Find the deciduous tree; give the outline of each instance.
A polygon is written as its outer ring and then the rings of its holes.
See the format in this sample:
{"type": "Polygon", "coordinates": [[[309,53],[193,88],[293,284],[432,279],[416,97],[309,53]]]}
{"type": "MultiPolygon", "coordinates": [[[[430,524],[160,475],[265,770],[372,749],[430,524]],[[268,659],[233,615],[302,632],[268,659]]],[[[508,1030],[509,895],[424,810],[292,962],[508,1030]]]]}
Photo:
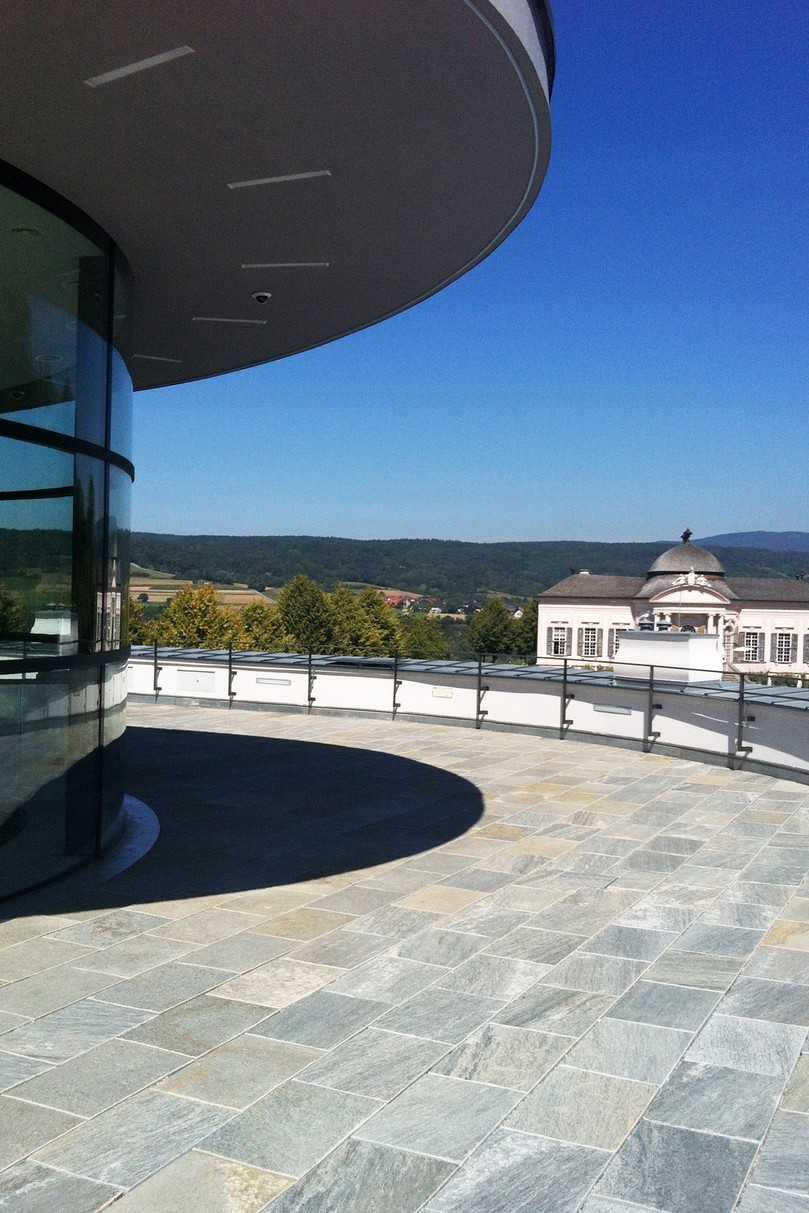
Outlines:
{"type": "Polygon", "coordinates": [[[333,653],[333,640],[332,617],[327,596],[316,584],[307,577],[301,575],[296,577],[283,588],[278,598],[278,612],[284,631],[290,637],[296,651],[322,653],[333,653]]]}
{"type": "Polygon", "coordinates": [[[468,643],[473,652],[496,654],[513,652],[516,642],[515,623],[502,598],[494,597],[482,609],[473,616],[469,624],[468,643]]]}

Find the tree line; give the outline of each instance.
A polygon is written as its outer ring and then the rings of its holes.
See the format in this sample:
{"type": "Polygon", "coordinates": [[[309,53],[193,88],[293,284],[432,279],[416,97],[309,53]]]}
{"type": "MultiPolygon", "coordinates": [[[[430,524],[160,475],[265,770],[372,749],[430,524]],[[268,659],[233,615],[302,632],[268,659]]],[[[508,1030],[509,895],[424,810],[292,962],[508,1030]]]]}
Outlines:
{"type": "MultiPolygon", "coordinates": [[[[432,539],[365,540],[311,536],[203,536],[132,532],[132,559],[143,567],[168,571],[180,578],[199,582],[244,583],[262,592],[266,586],[281,586],[298,573],[307,575],[329,590],[342,583],[359,583],[400,588],[442,599],[451,610],[475,600],[482,605],[491,591],[526,599],[567,576],[572,569],[586,568],[592,572],[644,576],[658,554],[676,541],[667,539],[656,543],[612,543],[581,541],[494,542],[481,543],[432,539]]],[[[806,568],[806,552],[774,551],[711,545],[731,576],[793,577],[806,568]]]]}
{"type": "Polygon", "coordinates": [[[536,601],[524,610],[523,618],[515,620],[501,598],[492,598],[481,610],[472,615],[458,637],[437,618],[418,613],[399,614],[386,604],[382,593],[371,588],[356,594],[341,584],[328,593],[306,576],[298,575],[281,589],[276,603],[252,603],[240,609],[220,606],[214,586],[186,587],[177,592],[158,616],[148,619],[142,602],[129,599],[129,630],[131,643],[215,649],[232,647],[236,650],[375,656],[386,655],[440,660],[478,653],[521,654],[532,658],[536,652],[536,601]]]}

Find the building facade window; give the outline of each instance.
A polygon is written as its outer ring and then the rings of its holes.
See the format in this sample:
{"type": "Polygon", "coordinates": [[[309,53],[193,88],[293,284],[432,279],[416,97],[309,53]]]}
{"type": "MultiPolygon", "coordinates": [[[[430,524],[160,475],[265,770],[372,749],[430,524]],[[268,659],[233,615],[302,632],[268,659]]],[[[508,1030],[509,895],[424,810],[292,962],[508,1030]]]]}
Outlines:
{"type": "Polygon", "coordinates": [[[747,630],[742,633],[743,649],[743,661],[747,663],[758,663],[764,661],[764,638],[763,633],[757,630],[747,630]]]}
{"type": "Polygon", "coordinates": [[[570,647],[571,629],[565,625],[553,625],[547,629],[547,655],[557,657],[566,657],[570,655],[570,647]]]}
{"type": "Polygon", "coordinates": [[[88,220],[35,183],[5,169],[0,177],[0,646],[0,771],[0,898],[61,873],[95,854],[120,826],[123,785],[121,758],[128,650],[129,500],[133,475],[128,444],[131,386],[126,363],[128,270],[111,241],[88,220]]]}
{"type": "Polygon", "coordinates": [[[593,625],[585,625],[582,630],[581,656],[590,658],[594,658],[598,656],[598,628],[593,625]]]}
{"type": "Polygon", "coordinates": [[[793,633],[783,631],[774,633],[774,645],[775,649],[774,660],[777,664],[789,664],[794,660],[793,653],[793,639],[796,643],[797,638],[793,633]]]}

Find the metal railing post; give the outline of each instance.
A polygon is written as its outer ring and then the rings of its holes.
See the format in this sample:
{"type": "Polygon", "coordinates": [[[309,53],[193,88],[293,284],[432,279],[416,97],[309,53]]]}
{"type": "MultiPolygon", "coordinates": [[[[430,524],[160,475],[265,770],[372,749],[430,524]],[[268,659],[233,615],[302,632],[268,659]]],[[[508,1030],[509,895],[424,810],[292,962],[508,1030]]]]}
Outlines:
{"type": "Polygon", "coordinates": [[[158,643],[155,639],[153,653],[153,690],[156,700],[161,690],[158,679],[162,668],[158,664],[158,643]]]}
{"type": "Polygon", "coordinates": [[[568,694],[568,659],[564,657],[563,662],[562,691],[560,705],[560,716],[559,733],[560,739],[565,739],[566,735],[566,731],[573,723],[572,719],[567,717],[567,711],[568,705],[571,700],[575,699],[575,694],[568,694]]]}
{"type": "Polygon", "coordinates": [[[315,697],[313,693],[315,676],[313,669],[312,651],[308,651],[307,674],[307,714],[311,714],[312,706],[315,701],[315,697]]]}
{"type": "Polygon", "coordinates": [[[482,708],[482,702],[483,696],[490,687],[484,686],[482,680],[482,672],[483,654],[479,652],[478,657],[477,674],[476,699],[475,728],[479,730],[488,712],[482,708]]]}
{"type": "Polygon", "coordinates": [[[232,708],[232,703],[236,693],[233,688],[233,683],[235,676],[235,672],[233,669],[233,647],[231,641],[228,650],[228,707],[232,708]]]}
{"type": "Polygon", "coordinates": [[[399,657],[398,652],[394,652],[393,677],[392,700],[392,710],[391,719],[395,721],[397,712],[400,707],[397,697],[397,693],[401,683],[398,677],[398,665],[399,657]]]}
{"type": "Polygon", "coordinates": [[[653,743],[659,738],[660,733],[652,728],[654,713],[662,709],[662,704],[654,702],[654,677],[655,665],[649,665],[649,679],[647,695],[647,707],[645,725],[644,750],[648,753],[653,743]]]}
{"type": "Polygon", "coordinates": [[[744,743],[744,727],[746,723],[754,721],[755,717],[746,715],[745,687],[745,673],[740,673],[739,678],[739,688],[735,753],[731,757],[730,767],[734,767],[738,756],[752,753],[753,747],[744,743]]]}

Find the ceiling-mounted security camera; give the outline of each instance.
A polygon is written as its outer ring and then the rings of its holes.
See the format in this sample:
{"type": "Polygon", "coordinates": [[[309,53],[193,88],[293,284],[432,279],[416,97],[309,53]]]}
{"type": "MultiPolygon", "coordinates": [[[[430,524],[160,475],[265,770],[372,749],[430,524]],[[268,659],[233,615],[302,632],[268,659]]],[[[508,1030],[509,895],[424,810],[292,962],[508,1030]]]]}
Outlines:
{"type": "Polygon", "coordinates": [[[269,302],[271,298],[271,292],[267,291],[257,291],[252,294],[253,301],[260,304],[265,304],[269,302]]]}

